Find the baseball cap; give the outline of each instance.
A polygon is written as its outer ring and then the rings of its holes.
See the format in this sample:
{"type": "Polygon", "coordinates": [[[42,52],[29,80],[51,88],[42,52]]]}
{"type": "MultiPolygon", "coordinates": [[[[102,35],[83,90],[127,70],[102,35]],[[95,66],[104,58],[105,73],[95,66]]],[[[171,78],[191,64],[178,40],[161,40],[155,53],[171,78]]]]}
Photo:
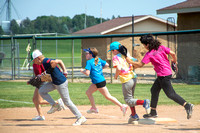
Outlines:
{"type": "Polygon", "coordinates": [[[90,51],[90,48],[86,48],[88,49],[83,49],[84,52],[89,53],[90,53],[91,49],[90,51]]]}
{"type": "Polygon", "coordinates": [[[107,52],[110,52],[112,50],[118,50],[119,49],[119,45],[121,45],[119,42],[115,41],[116,42],[112,42],[110,45],[110,50],[107,52]]]}
{"type": "Polygon", "coordinates": [[[31,55],[31,59],[33,60],[38,57],[42,55],[42,53],[38,50],[34,50],[31,55]]]}

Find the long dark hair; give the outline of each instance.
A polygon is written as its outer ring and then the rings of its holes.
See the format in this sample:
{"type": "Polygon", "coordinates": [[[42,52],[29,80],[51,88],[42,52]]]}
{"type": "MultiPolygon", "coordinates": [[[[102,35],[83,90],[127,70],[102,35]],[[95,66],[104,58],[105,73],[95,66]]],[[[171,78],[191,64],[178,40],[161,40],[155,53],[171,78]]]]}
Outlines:
{"type": "Polygon", "coordinates": [[[146,44],[145,45],[149,44],[148,48],[149,50],[149,52],[154,49],[154,50],[158,50],[158,49],[161,44],[158,40],[155,40],[151,34],[146,35],[142,36],[141,36],[140,40],[142,44],[146,44]]]}

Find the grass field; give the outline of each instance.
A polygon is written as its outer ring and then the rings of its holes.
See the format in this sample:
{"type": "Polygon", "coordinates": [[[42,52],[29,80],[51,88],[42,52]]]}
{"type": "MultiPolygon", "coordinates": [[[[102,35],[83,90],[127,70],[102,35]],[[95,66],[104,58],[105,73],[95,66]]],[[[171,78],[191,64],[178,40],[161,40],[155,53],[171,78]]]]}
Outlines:
{"type": "MultiPolygon", "coordinates": [[[[56,40],[37,40],[36,45],[37,45],[37,49],[41,50],[45,57],[62,59],[65,64],[67,67],[71,67],[72,65],[72,40],[57,40],[57,48],[56,45],[56,40]],[[57,55],[56,52],[56,48],[57,50],[57,55]]],[[[33,50],[33,43],[31,39],[18,39],[14,41],[16,42],[14,43],[19,44],[19,58],[26,58],[27,55],[26,48],[28,44],[28,41],[30,41],[31,49],[31,53],[33,50]]],[[[81,66],[81,41],[80,39],[76,39],[75,41],[74,39],[74,66],[81,66]]],[[[6,58],[11,58],[11,44],[10,40],[3,40],[2,45],[0,51],[2,51],[6,54],[6,58]]],[[[16,47],[15,54],[15,60],[17,64],[17,61],[20,61],[20,66],[22,66],[24,61],[24,59],[17,59],[18,57],[17,53],[17,49],[16,47]]],[[[11,66],[11,62],[10,59],[4,59],[3,61],[4,67],[8,67],[11,66]]]]}
{"type": "MultiPolygon", "coordinates": [[[[33,104],[29,104],[17,102],[13,102],[13,101],[17,101],[28,102],[32,103],[32,99],[33,93],[35,88],[31,86],[26,84],[26,82],[1,81],[0,84],[0,108],[4,108],[23,107],[34,107],[34,105],[33,104]],[[11,101],[3,101],[5,100],[13,100],[11,101]]],[[[179,84],[175,84],[174,87],[176,92],[186,100],[194,104],[200,104],[200,86],[198,85],[179,84]]],[[[85,93],[88,88],[90,84],[88,83],[69,83],[69,88],[70,96],[73,102],[77,105],[90,105],[90,103],[85,93]]],[[[150,84],[137,84],[135,92],[135,98],[140,99],[150,99],[150,89],[152,85],[150,84]]],[[[117,98],[120,102],[124,103],[123,95],[122,93],[121,84],[107,84],[107,86],[111,94],[112,95],[117,98]]],[[[94,95],[96,104],[103,105],[112,105],[112,103],[104,98],[99,92],[95,92],[94,95]]],[[[166,95],[161,91],[158,104],[163,105],[177,105],[176,103],[166,97],[166,95]]],[[[50,94],[55,100],[59,98],[59,94],[56,90],[51,92],[50,93],[50,94]]]]}

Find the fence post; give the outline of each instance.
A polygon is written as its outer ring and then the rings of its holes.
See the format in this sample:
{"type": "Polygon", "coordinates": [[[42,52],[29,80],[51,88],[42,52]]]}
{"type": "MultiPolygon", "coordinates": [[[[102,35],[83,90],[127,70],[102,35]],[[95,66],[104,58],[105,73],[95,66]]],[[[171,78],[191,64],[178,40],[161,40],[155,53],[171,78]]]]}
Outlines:
{"type": "Polygon", "coordinates": [[[72,39],[72,82],[73,84],[74,72],[74,39],[72,39]]]}
{"type": "MultiPolygon", "coordinates": [[[[111,66],[110,64],[111,70],[111,83],[113,83],[112,68],[113,68],[112,55],[112,51],[110,52],[111,54],[111,66]]],[[[111,44],[112,42],[112,36],[111,38],[111,44]]]]}
{"type": "Polygon", "coordinates": [[[14,60],[13,49],[14,51],[13,44],[13,35],[11,38],[11,65],[12,69],[11,67],[12,71],[12,80],[14,80],[14,60]]]}

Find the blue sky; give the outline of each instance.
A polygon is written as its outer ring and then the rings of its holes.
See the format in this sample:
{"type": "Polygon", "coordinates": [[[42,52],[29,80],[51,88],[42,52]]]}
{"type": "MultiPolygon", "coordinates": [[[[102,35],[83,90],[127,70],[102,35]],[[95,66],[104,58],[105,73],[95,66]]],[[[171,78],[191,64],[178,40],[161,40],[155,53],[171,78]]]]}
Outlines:
{"type": "MultiPolygon", "coordinates": [[[[134,16],[141,15],[151,15],[156,16],[160,18],[166,19],[169,17],[175,17],[175,20],[177,16],[178,15],[174,14],[157,15],[156,10],[169,6],[185,1],[186,0],[11,0],[14,6],[18,13],[19,17],[19,18],[18,17],[13,8],[12,9],[12,19],[20,19],[24,19],[27,17],[33,20],[37,18],[37,16],[47,15],[45,16],[53,15],[58,17],[61,16],[68,16],[71,18],[78,14],[87,13],[85,14],[97,17],[101,17],[101,8],[102,10],[102,17],[105,18],[112,18],[113,14],[116,18],[119,14],[122,17],[136,15],[134,16]]],[[[3,17],[1,13],[0,20],[4,20],[6,19],[5,15],[5,11],[4,10],[3,17]]],[[[0,9],[2,7],[6,0],[0,0],[0,9]]]]}

